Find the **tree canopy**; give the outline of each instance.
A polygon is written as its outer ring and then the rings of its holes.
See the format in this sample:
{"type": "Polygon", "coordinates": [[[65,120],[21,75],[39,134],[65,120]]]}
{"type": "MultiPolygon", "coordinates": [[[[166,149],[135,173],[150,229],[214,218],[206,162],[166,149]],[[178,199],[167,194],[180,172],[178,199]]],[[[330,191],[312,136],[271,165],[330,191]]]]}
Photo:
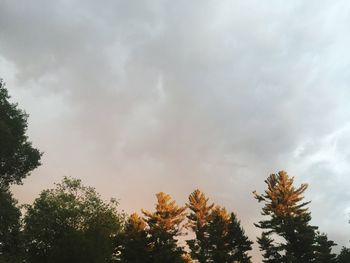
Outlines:
{"type": "Polygon", "coordinates": [[[56,188],[43,191],[35,201],[33,205],[28,206],[26,215],[24,219],[25,224],[24,229],[25,243],[27,250],[28,262],[38,263],[81,262],[88,263],[111,262],[114,251],[113,241],[116,235],[120,232],[123,218],[116,210],[117,203],[115,201],[105,202],[100,197],[93,188],[82,185],[80,180],[69,178],[66,177],[56,188]]]}
{"type": "Polygon", "coordinates": [[[148,234],[150,239],[152,250],[151,252],[152,262],[157,263],[167,262],[170,263],[180,263],[184,262],[183,256],[184,252],[182,247],[178,246],[177,242],[177,238],[181,233],[182,224],[186,216],[185,211],[186,207],[179,207],[171,197],[171,196],[163,192],[161,192],[156,194],[157,199],[156,210],[153,212],[143,210],[144,220],[148,226],[148,234]]]}
{"type": "Polygon", "coordinates": [[[272,174],[264,181],[267,185],[267,189],[264,194],[258,194],[254,192],[255,198],[260,202],[264,203],[261,215],[268,217],[255,225],[263,230],[262,236],[258,238],[258,242],[263,253],[264,258],[263,262],[270,263],[284,262],[297,263],[301,262],[305,263],[320,262],[320,258],[332,258],[331,252],[328,248],[332,246],[332,243],[327,243],[322,236],[318,235],[316,231],[317,227],[310,225],[311,214],[308,210],[307,206],[310,202],[303,202],[303,194],[307,188],[307,184],[303,184],[295,189],[294,184],[294,178],[288,176],[285,171],[281,171],[277,174],[272,174]],[[278,243],[273,239],[277,237],[278,243]]]}
{"type": "Polygon", "coordinates": [[[11,184],[14,183],[18,184],[22,182],[22,179],[29,175],[31,171],[40,165],[41,154],[39,150],[33,147],[26,134],[27,128],[27,121],[28,115],[23,110],[19,109],[17,104],[9,101],[10,97],[5,86],[4,82],[0,79],[0,187],[6,187],[11,184]]]}

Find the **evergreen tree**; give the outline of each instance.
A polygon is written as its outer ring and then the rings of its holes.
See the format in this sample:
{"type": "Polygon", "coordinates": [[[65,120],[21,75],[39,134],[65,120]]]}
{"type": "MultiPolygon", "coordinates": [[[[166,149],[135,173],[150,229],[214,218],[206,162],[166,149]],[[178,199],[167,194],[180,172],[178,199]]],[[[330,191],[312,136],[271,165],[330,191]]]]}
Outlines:
{"type": "Polygon", "coordinates": [[[227,210],[224,207],[216,206],[212,209],[208,226],[209,247],[208,251],[209,255],[207,262],[220,263],[230,263],[235,262],[246,263],[250,263],[250,256],[246,253],[253,248],[251,248],[252,243],[244,233],[244,231],[236,217],[234,213],[228,214],[227,210]]]}
{"type": "Polygon", "coordinates": [[[251,250],[252,250],[252,246],[253,242],[249,240],[240,224],[240,222],[234,213],[231,213],[230,218],[228,223],[227,238],[228,248],[229,260],[228,262],[251,263],[250,256],[246,253],[251,250]]]}
{"type": "Polygon", "coordinates": [[[302,202],[303,198],[303,194],[307,188],[306,183],[297,188],[293,186],[294,179],[289,177],[286,172],[282,171],[277,174],[272,174],[265,181],[267,185],[267,189],[264,194],[260,195],[254,192],[256,199],[260,202],[264,202],[265,204],[262,210],[262,215],[270,217],[268,219],[260,221],[256,226],[264,230],[262,236],[258,241],[260,248],[264,250],[265,262],[277,262],[306,263],[313,262],[315,251],[315,231],[317,228],[310,225],[311,216],[306,207],[310,202],[302,202]],[[276,234],[286,242],[277,243],[270,237],[276,234]]]}
{"type": "Polygon", "coordinates": [[[340,263],[349,263],[350,261],[350,249],[345,247],[342,247],[340,254],[337,257],[337,261],[335,262],[340,263]]]}
{"type": "Polygon", "coordinates": [[[152,262],[155,263],[180,263],[184,262],[183,254],[184,254],[183,248],[179,247],[177,243],[177,237],[179,237],[181,233],[181,226],[186,216],[185,211],[186,207],[181,207],[177,206],[175,201],[167,194],[161,192],[156,195],[157,199],[156,212],[151,212],[143,210],[142,211],[144,215],[144,219],[149,228],[148,233],[150,240],[150,244],[152,248],[151,252],[152,262]]]}
{"type": "Polygon", "coordinates": [[[145,222],[140,216],[135,213],[131,214],[126,223],[122,234],[117,236],[117,242],[119,249],[120,256],[118,262],[127,263],[152,263],[151,254],[151,249],[148,238],[146,230],[147,226],[145,222]]]}
{"type": "Polygon", "coordinates": [[[228,229],[228,224],[230,217],[228,213],[225,208],[217,205],[213,209],[211,213],[210,220],[208,227],[209,243],[209,262],[218,263],[225,263],[229,262],[228,245],[227,239],[228,229]]]}
{"type": "Polygon", "coordinates": [[[261,237],[258,238],[258,242],[260,250],[263,251],[263,262],[266,263],[279,263],[283,262],[281,254],[278,252],[280,252],[280,248],[278,246],[274,245],[274,241],[272,238],[271,239],[267,233],[263,232],[261,236],[261,237]]]}
{"type": "Polygon", "coordinates": [[[316,240],[316,251],[315,258],[316,258],[315,262],[320,263],[336,263],[336,254],[332,253],[332,247],[337,245],[333,242],[334,241],[328,240],[327,234],[323,234],[317,233],[316,240]]]}
{"type": "Polygon", "coordinates": [[[208,225],[210,218],[211,211],[214,205],[215,204],[208,204],[209,199],[205,197],[204,192],[203,194],[200,190],[196,190],[189,195],[189,201],[187,205],[191,212],[187,217],[189,221],[189,226],[195,234],[195,238],[187,241],[187,243],[190,249],[190,253],[192,258],[198,260],[198,262],[203,263],[208,262],[209,256],[209,251],[208,253],[209,245],[209,236],[207,232],[208,225]]]}
{"type": "Polygon", "coordinates": [[[252,242],[245,236],[244,231],[234,213],[229,214],[226,209],[220,206],[214,206],[214,204],[208,204],[209,199],[199,190],[195,190],[189,197],[189,202],[187,205],[191,211],[188,217],[190,229],[195,233],[195,238],[187,241],[190,249],[192,258],[201,263],[212,262],[228,263],[235,262],[250,262],[250,258],[246,252],[250,250],[252,242]]]}

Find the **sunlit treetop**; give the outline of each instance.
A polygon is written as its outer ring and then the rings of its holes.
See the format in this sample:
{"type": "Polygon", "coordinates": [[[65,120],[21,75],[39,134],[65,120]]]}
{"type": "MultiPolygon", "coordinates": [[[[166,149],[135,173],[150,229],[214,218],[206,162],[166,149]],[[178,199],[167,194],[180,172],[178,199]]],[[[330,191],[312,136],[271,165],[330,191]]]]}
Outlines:
{"type": "Polygon", "coordinates": [[[304,198],[303,194],[309,185],[305,184],[301,184],[298,188],[293,187],[294,178],[288,176],[287,172],[281,171],[276,174],[272,174],[264,181],[267,185],[267,190],[265,190],[265,194],[258,194],[254,191],[255,198],[260,202],[266,203],[262,210],[262,215],[273,215],[285,217],[290,216],[299,216],[308,212],[308,208],[305,207],[311,202],[304,202],[300,203],[304,198]]]}

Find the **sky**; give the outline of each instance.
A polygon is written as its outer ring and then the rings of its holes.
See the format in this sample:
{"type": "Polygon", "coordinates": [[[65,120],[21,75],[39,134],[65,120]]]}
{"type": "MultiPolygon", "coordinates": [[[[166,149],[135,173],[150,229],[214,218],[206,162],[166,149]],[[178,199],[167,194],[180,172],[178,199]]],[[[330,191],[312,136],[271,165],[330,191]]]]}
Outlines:
{"type": "Polygon", "coordinates": [[[311,201],[312,223],[316,225],[340,246],[348,245],[350,226],[348,222],[350,215],[350,60],[349,46],[350,2],[345,0],[275,1],[242,0],[200,1],[169,0],[129,1],[116,0],[96,1],[89,0],[25,1],[0,0],[0,77],[4,79],[13,101],[30,114],[28,134],[34,146],[44,152],[42,163],[22,185],[13,188],[16,197],[22,203],[31,203],[43,189],[50,188],[64,176],[81,178],[85,184],[94,186],[104,198],[115,197],[120,201],[120,208],[129,213],[144,208],[153,209],[156,193],[163,190],[183,205],[192,191],[199,187],[213,201],[237,213],[250,238],[254,240],[259,231],[252,224],[260,219],[261,205],[254,200],[252,190],[261,192],[265,189],[264,181],[269,174],[284,170],[295,177],[295,184],[309,183],[305,199],[311,201]]]}

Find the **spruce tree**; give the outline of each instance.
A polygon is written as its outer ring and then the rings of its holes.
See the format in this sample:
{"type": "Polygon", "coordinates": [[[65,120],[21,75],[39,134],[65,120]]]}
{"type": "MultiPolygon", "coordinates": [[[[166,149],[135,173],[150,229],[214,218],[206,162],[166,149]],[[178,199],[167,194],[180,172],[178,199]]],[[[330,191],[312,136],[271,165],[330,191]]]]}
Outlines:
{"type": "Polygon", "coordinates": [[[175,201],[167,194],[161,192],[156,195],[157,199],[156,212],[151,212],[143,210],[142,211],[144,215],[144,219],[148,226],[148,234],[150,239],[152,263],[180,263],[184,262],[183,254],[184,254],[183,248],[178,246],[177,239],[181,234],[181,230],[182,224],[186,216],[185,211],[186,207],[181,207],[177,206],[175,201]]]}

